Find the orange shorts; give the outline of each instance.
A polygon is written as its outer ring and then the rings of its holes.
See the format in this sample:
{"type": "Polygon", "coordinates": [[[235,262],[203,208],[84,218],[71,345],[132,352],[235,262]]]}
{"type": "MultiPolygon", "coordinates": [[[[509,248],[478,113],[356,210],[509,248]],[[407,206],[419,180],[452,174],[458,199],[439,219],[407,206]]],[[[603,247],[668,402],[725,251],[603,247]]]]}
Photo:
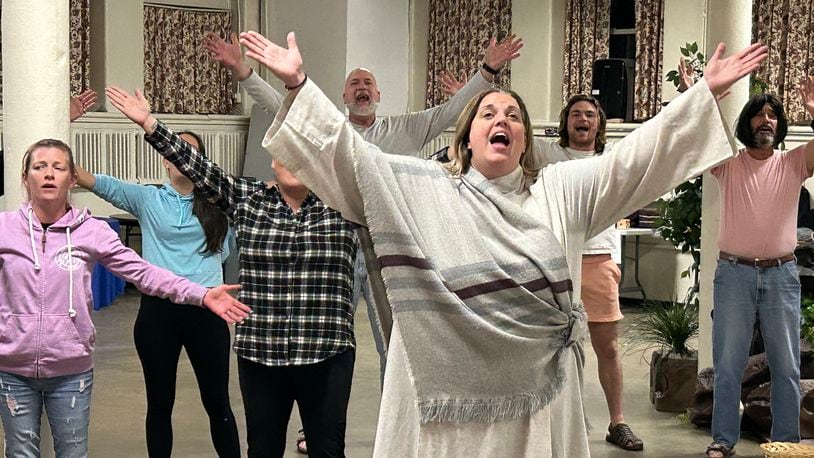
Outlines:
{"type": "Polygon", "coordinates": [[[581,286],[581,296],[589,322],[614,322],[623,318],[620,308],[619,295],[618,291],[621,274],[620,270],[616,263],[611,259],[611,254],[605,255],[591,255],[583,256],[582,261],[581,286]]]}

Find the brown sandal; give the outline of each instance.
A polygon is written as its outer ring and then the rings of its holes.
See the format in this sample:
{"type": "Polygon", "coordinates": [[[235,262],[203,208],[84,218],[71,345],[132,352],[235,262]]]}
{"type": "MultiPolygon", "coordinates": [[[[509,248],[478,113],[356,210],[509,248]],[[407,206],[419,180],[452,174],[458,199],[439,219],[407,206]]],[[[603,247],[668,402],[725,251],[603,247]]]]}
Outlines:
{"type": "Polygon", "coordinates": [[[624,423],[619,423],[615,425],[609,425],[606,437],[606,441],[623,449],[631,451],[639,451],[643,450],[643,441],[638,438],[632,431],[628,425],[624,423]]]}
{"type": "Polygon", "coordinates": [[[707,457],[711,457],[710,452],[717,452],[721,454],[721,457],[730,457],[735,455],[734,445],[730,445],[724,442],[714,442],[708,446],[705,453],[707,457]]]}

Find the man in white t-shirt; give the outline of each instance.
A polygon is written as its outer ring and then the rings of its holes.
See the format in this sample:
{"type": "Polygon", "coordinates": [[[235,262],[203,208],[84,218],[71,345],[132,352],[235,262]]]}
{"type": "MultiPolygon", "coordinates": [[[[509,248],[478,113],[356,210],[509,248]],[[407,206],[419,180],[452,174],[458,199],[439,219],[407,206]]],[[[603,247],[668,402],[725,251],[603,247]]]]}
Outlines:
{"type": "MultiPolygon", "coordinates": [[[[618,290],[621,273],[616,261],[618,250],[618,238],[615,228],[611,227],[585,242],[581,273],[581,291],[575,292],[581,296],[588,318],[588,324],[592,345],[597,357],[599,379],[605,395],[611,420],[605,440],[626,450],[643,450],[643,442],[635,435],[624,421],[622,405],[623,378],[620,353],[618,347],[618,323],[623,317],[620,308],[618,290]]],[[[597,100],[589,95],[579,94],[571,97],[560,113],[559,140],[535,139],[536,152],[544,164],[570,160],[588,160],[609,150],[605,137],[606,117],[597,100]]]]}

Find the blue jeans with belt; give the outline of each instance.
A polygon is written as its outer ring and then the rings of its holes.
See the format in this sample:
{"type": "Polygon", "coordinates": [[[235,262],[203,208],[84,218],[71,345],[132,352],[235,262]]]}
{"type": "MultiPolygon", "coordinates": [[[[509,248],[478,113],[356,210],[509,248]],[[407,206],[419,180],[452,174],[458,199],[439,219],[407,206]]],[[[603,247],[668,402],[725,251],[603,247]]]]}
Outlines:
{"type": "Polygon", "coordinates": [[[795,260],[772,267],[756,267],[737,263],[732,260],[720,259],[715,273],[714,286],[713,357],[715,377],[712,434],[715,441],[734,445],[740,437],[739,403],[741,399],[741,382],[747,360],[755,319],[759,319],[771,374],[771,411],[773,419],[771,441],[800,442],[799,416],[800,412],[800,282],[795,260]]]}
{"type": "Polygon", "coordinates": [[[80,457],[88,457],[88,433],[93,375],[93,370],[84,373],[47,378],[31,378],[0,371],[0,414],[5,435],[5,452],[8,457],[35,458],[40,456],[40,438],[41,416],[44,407],[51,428],[56,456],[61,458],[80,457]]]}

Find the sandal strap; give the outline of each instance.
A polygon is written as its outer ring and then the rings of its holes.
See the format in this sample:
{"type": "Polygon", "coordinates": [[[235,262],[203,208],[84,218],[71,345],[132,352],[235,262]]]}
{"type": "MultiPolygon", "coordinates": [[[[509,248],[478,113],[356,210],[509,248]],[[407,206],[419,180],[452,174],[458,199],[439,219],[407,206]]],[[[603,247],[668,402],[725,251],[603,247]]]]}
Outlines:
{"type": "Polygon", "coordinates": [[[721,453],[725,457],[730,457],[733,453],[734,445],[730,445],[724,442],[714,442],[708,446],[706,450],[705,454],[709,455],[709,452],[717,452],[721,453]]]}
{"type": "Polygon", "coordinates": [[[610,439],[614,443],[625,448],[631,448],[638,447],[642,442],[632,431],[630,427],[625,423],[619,423],[615,425],[609,426],[610,439]]]}

